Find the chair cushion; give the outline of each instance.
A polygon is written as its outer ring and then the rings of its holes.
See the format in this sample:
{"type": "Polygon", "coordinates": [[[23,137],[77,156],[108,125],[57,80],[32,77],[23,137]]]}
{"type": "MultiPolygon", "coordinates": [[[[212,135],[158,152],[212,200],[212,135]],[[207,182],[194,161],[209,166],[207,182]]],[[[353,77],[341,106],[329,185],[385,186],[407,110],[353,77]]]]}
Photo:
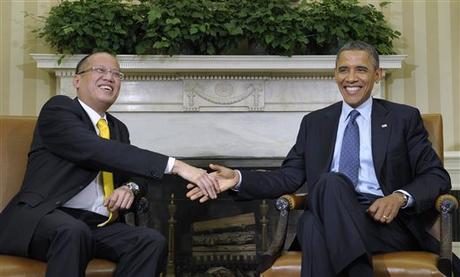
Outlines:
{"type": "MultiPolygon", "coordinates": [[[[373,255],[373,262],[375,276],[416,276],[420,277],[427,276],[445,276],[439,272],[436,266],[438,255],[427,252],[406,251],[408,252],[394,252],[385,254],[373,255]]],[[[290,251],[285,253],[279,258],[276,261],[271,268],[261,274],[264,277],[278,276],[289,277],[300,277],[301,252],[290,251]]]]}
{"type": "Polygon", "coordinates": [[[290,251],[282,254],[275,262],[272,267],[267,270],[260,275],[263,277],[270,277],[274,276],[281,277],[300,277],[301,261],[301,252],[294,251],[290,251]]]}
{"type": "Polygon", "coordinates": [[[374,271],[376,276],[426,276],[444,276],[436,267],[438,255],[428,252],[406,251],[408,252],[395,252],[384,254],[374,255],[373,257],[374,271]]]}
{"type": "MultiPolygon", "coordinates": [[[[10,277],[14,276],[31,277],[45,276],[46,267],[46,263],[40,261],[27,258],[14,256],[4,255],[0,255],[0,277],[10,277]]],[[[86,272],[86,276],[97,277],[112,277],[115,270],[116,264],[110,261],[101,259],[95,259],[89,262],[86,272]]]]}
{"type": "Polygon", "coordinates": [[[22,184],[28,158],[27,154],[28,154],[30,147],[36,122],[36,118],[32,117],[14,116],[0,116],[0,213],[14,195],[18,192],[22,184]]]}

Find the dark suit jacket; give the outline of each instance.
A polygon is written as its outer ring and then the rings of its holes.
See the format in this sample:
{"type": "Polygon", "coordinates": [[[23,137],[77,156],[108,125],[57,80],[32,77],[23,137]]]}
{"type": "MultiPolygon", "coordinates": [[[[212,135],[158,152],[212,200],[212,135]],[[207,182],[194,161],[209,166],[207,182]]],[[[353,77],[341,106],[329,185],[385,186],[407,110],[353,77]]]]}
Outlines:
{"type": "MultiPolygon", "coordinates": [[[[383,100],[373,99],[372,116],[372,146],[373,158],[376,176],[385,196],[401,188],[412,195],[416,206],[400,211],[400,216],[419,241],[422,247],[434,251],[433,246],[421,243],[427,241],[424,219],[432,218],[435,200],[438,195],[448,192],[451,187],[449,176],[428,140],[428,135],[424,127],[419,111],[412,107],[383,100]]],[[[293,193],[306,182],[308,191],[312,189],[322,175],[330,170],[334,149],[338,124],[342,106],[342,101],[322,109],[310,113],[303,118],[296,142],[288,154],[280,169],[266,173],[250,171],[242,171],[242,183],[237,199],[271,198],[278,197],[286,193],[293,193]]]]}
{"type": "Polygon", "coordinates": [[[38,120],[29,154],[27,167],[22,187],[0,215],[0,252],[26,256],[28,251],[28,246],[37,224],[42,216],[59,207],[87,186],[97,175],[102,170],[114,172],[114,183],[116,187],[133,177],[162,178],[169,157],[138,148],[129,144],[129,134],[125,125],[113,116],[107,114],[110,131],[111,140],[102,139],[96,133],[89,117],[76,99],[73,100],[65,96],[55,96],[48,101],[41,110],[38,120]]]}

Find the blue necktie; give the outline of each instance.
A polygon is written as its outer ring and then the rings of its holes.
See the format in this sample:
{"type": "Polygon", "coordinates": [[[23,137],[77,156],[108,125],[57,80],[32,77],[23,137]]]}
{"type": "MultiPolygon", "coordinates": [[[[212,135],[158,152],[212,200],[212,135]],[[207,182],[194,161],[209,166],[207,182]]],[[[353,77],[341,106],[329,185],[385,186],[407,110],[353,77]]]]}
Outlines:
{"type": "Polygon", "coordinates": [[[346,127],[344,132],[339,163],[339,171],[347,176],[351,180],[355,187],[357,186],[358,182],[359,168],[360,164],[359,155],[360,147],[359,142],[359,127],[356,121],[356,119],[360,114],[357,110],[352,110],[349,115],[349,121],[346,127]]]}

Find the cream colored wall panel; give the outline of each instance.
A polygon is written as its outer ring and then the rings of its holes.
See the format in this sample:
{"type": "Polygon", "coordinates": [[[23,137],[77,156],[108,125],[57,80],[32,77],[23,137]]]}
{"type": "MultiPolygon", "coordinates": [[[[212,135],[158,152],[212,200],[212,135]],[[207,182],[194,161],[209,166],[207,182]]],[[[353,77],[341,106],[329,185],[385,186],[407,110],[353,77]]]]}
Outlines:
{"type": "Polygon", "coordinates": [[[403,7],[403,27],[401,30],[402,35],[400,39],[404,46],[400,51],[408,55],[406,62],[403,66],[404,85],[405,103],[411,105],[416,105],[416,98],[415,81],[414,77],[416,68],[414,54],[414,39],[415,27],[413,23],[414,13],[413,5],[412,1],[402,1],[403,7]]]}
{"type": "Polygon", "coordinates": [[[452,74],[454,82],[453,89],[453,110],[454,130],[453,134],[454,138],[454,145],[449,147],[456,150],[460,150],[460,1],[456,1],[451,3],[451,7],[450,11],[451,17],[451,23],[450,25],[452,29],[451,36],[452,37],[451,42],[453,55],[452,74]]]}
{"type": "MultiPolygon", "coordinates": [[[[36,27],[37,23],[33,17],[29,16],[24,16],[24,32],[23,43],[24,47],[23,60],[23,72],[24,76],[23,87],[23,99],[22,103],[23,109],[23,114],[28,115],[34,115],[37,113],[35,103],[36,105],[37,93],[37,86],[36,84],[38,71],[33,60],[28,53],[32,50],[36,48],[37,40],[29,35],[36,27]]],[[[24,9],[28,11],[28,13],[37,14],[37,2],[26,1],[24,4],[24,9]]]]}
{"type": "Polygon", "coordinates": [[[24,81],[24,73],[23,69],[24,63],[24,10],[25,3],[22,1],[13,1],[11,4],[11,14],[12,18],[9,30],[10,32],[11,40],[9,52],[10,57],[9,70],[10,74],[9,79],[9,87],[7,88],[9,91],[9,114],[18,115],[23,114],[23,95],[24,89],[23,85],[24,81]]]}
{"type": "MultiPolygon", "coordinates": [[[[453,99],[453,84],[455,81],[454,75],[459,73],[452,72],[453,60],[453,53],[450,41],[451,41],[452,28],[450,24],[451,21],[449,9],[451,8],[449,2],[440,2],[437,11],[438,27],[436,41],[443,43],[438,44],[443,48],[438,51],[439,55],[438,57],[441,64],[437,76],[439,80],[439,96],[441,105],[441,109],[444,119],[444,125],[445,135],[444,137],[445,145],[451,146],[455,144],[453,135],[454,125],[459,122],[454,117],[454,112],[455,107],[453,99]]],[[[436,74],[435,76],[432,78],[436,78],[436,74]]]]}
{"type": "Polygon", "coordinates": [[[49,11],[52,6],[59,2],[58,0],[51,1],[37,0],[13,0],[0,0],[1,10],[1,34],[0,39],[2,67],[0,73],[0,114],[13,114],[36,115],[47,99],[54,94],[54,77],[47,73],[37,69],[35,63],[28,53],[34,52],[52,53],[48,45],[42,40],[38,40],[32,30],[36,28],[39,24],[36,20],[36,16],[45,15],[49,11]],[[25,16],[26,12],[35,16],[25,16]]]}
{"type": "Polygon", "coordinates": [[[441,111],[440,96],[440,79],[438,76],[440,69],[440,54],[441,50],[439,40],[435,38],[439,32],[438,11],[438,5],[442,3],[448,4],[448,2],[427,1],[426,6],[426,39],[426,67],[427,73],[426,77],[427,83],[428,112],[437,111],[441,111]]]}
{"type": "Polygon", "coordinates": [[[0,56],[1,60],[0,67],[0,114],[7,114],[9,106],[9,75],[10,59],[9,55],[10,43],[10,34],[9,27],[11,19],[11,15],[10,11],[11,7],[10,3],[5,1],[0,1],[0,18],[1,16],[0,25],[0,56]]]}
{"type": "MultiPolygon", "coordinates": [[[[386,89],[387,89],[386,94],[387,98],[399,103],[406,103],[405,91],[404,90],[405,81],[404,70],[399,70],[392,73],[388,78],[386,89]]],[[[393,3],[382,10],[390,23],[391,27],[401,32],[403,28],[403,6],[401,0],[393,3]]],[[[404,48],[403,41],[402,39],[394,41],[394,46],[397,52],[403,54],[407,54],[407,50],[404,48]]]]}
{"type": "Polygon", "coordinates": [[[414,34],[414,43],[413,41],[414,49],[415,71],[414,77],[415,79],[416,102],[415,103],[418,108],[423,112],[429,112],[428,81],[428,68],[427,49],[427,37],[426,6],[426,1],[414,1],[414,14],[413,21],[414,26],[417,26],[417,30],[414,34]]]}
{"type": "MultiPolygon", "coordinates": [[[[36,78],[35,89],[36,97],[34,105],[35,105],[35,114],[39,114],[38,113],[45,102],[54,94],[55,90],[55,76],[46,72],[42,70],[37,69],[35,77],[36,78]]],[[[40,15],[44,15],[48,13],[52,6],[56,5],[60,1],[55,0],[53,1],[38,1],[36,4],[36,13],[40,15]]],[[[44,40],[35,39],[34,52],[47,53],[53,53],[53,52],[44,40]]],[[[35,62],[32,64],[36,67],[35,62]]]]}

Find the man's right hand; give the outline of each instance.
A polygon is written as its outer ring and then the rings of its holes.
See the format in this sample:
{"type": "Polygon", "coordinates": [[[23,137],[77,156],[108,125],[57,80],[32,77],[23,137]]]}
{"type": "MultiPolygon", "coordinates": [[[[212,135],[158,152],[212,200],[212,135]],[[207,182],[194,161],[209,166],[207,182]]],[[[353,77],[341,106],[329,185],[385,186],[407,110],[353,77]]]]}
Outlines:
{"type": "MultiPolygon", "coordinates": [[[[239,174],[235,170],[219,165],[214,164],[210,164],[209,167],[215,171],[209,174],[217,180],[219,186],[220,192],[222,192],[234,188],[239,182],[239,174]]],[[[187,187],[189,190],[186,195],[190,200],[194,200],[199,199],[200,203],[206,202],[209,198],[202,190],[201,188],[193,184],[188,184],[187,187]]]]}
{"type": "Polygon", "coordinates": [[[204,170],[190,165],[186,163],[176,159],[172,171],[173,174],[176,174],[197,186],[203,194],[203,196],[209,197],[213,199],[217,198],[217,195],[220,191],[220,187],[215,177],[208,173],[204,170]]]}

